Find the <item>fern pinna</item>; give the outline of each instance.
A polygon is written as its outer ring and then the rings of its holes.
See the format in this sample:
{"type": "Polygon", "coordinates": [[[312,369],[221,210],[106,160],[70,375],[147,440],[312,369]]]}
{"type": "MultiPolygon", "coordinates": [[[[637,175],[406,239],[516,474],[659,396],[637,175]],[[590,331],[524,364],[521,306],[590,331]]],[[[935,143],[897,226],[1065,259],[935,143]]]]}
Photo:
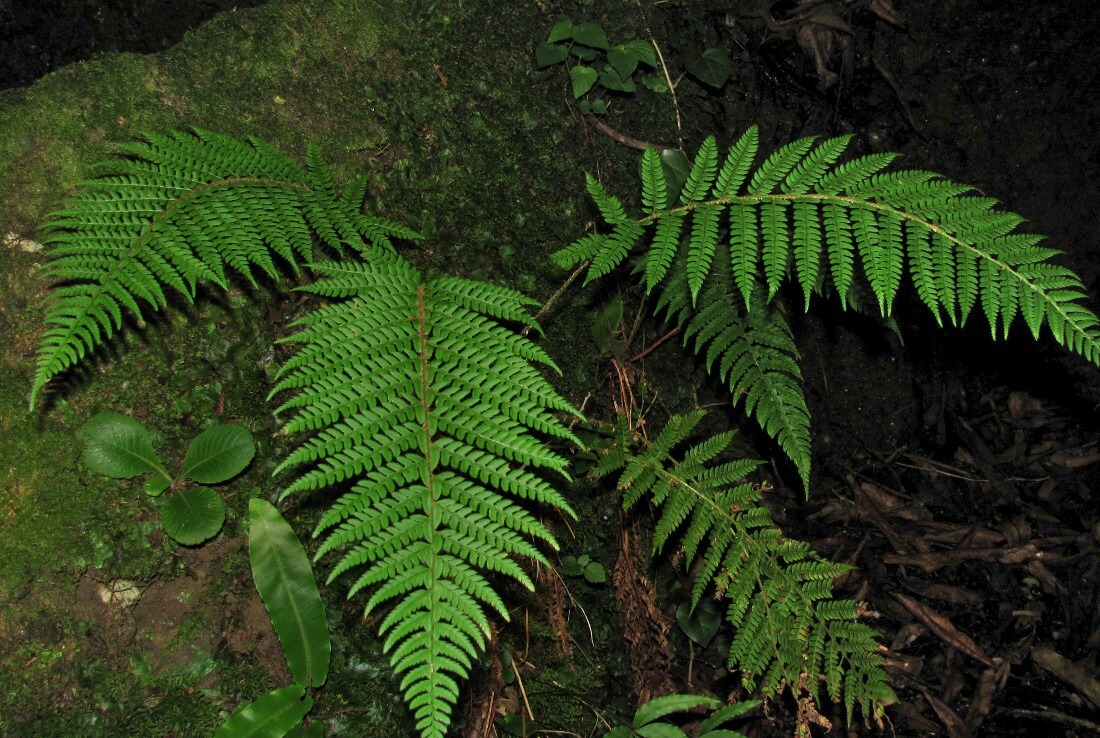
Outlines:
{"type": "Polygon", "coordinates": [[[323,278],[301,289],[339,300],[298,320],[297,352],[282,368],[272,395],[295,391],[275,412],[294,411],[286,432],[313,433],[279,468],[309,465],[282,494],[342,485],[349,489],[322,517],[315,534],[328,533],[318,555],[338,549],[342,555],[329,580],[364,565],[350,592],[374,586],[365,608],[369,614],[394,601],[379,627],[422,736],[440,738],[446,732],[458,693],[457,679],[466,677],[490,632],[486,608],[507,619],[507,609],[487,576],[498,572],[530,588],[534,585],[513,558],[518,555],[548,563],[529,538],[557,547],[549,530],[517,499],[547,504],[572,513],[564,498],[531,469],[541,467],[564,474],[565,460],[545,447],[540,438],[577,439],[551,412],[575,413],[533,366],[555,366],[543,350],[504,324],[534,324],[524,310],[531,302],[517,291],[448,276],[423,282],[417,271],[395,254],[379,254],[362,263],[314,265],[323,278]]]}
{"type": "Polygon", "coordinates": [[[202,281],[227,289],[227,266],[254,284],[253,266],[278,279],[277,255],[293,269],[312,258],[315,233],[327,245],[339,251],[342,243],[386,247],[389,236],[416,237],[411,231],[360,212],[367,182],[359,178],[338,194],[317,148],[309,146],[305,168],[258,138],[245,143],[224,135],[197,130],[147,136],[145,141],[119,145],[120,156],[102,166],[97,177],[82,184],[82,194],[67,201],[49,217],[46,244],[50,259],[42,271],[57,282],[48,304],[30,400],[31,407],[46,384],[121,329],[126,311],[140,321],[144,310],[157,310],[167,305],[170,289],[190,303],[202,281]]]}
{"type": "MultiPolygon", "coordinates": [[[[851,137],[832,138],[815,145],[815,138],[802,138],[779,149],[754,169],[758,143],[757,129],[752,127],[731,147],[721,163],[713,136],[702,144],[681,187],[670,178],[656,150],[647,150],[641,161],[643,216],[635,218],[591,176],[587,186],[609,231],[587,235],[555,254],[554,261],[565,269],[589,260],[587,282],[611,273],[650,234],[642,262],[647,292],[680,288],[672,277],[682,268],[687,294],[663,298],[682,327],[693,313],[708,311],[729,325],[737,320],[731,303],[723,318],[711,297],[734,294],[749,314],[762,303],[756,296],[762,282],[769,302],[792,271],[806,302],[828,282],[846,305],[857,278],[857,264],[883,315],[888,317],[906,271],[920,297],[941,325],[945,314],[952,325],[961,325],[978,305],[987,318],[993,335],[1005,335],[1019,314],[1037,339],[1044,321],[1058,343],[1095,363],[1100,363],[1100,319],[1081,303],[1085,291],[1078,275],[1049,261],[1058,251],[1040,246],[1041,236],[1013,232],[1023,218],[995,208],[995,199],[966,195],[972,189],[925,171],[881,172],[896,156],[888,153],[865,155],[837,165],[851,137]],[[709,295],[705,285],[719,273],[726,282],[709,295]]],[[[807,482],[809,469],[808,418],[801,395],[761,393],[752,415],[776,439],[807,482]]],[[[734,398],[756,391],[752,376],[729,375],[734,398]]],[[[695,347],[737,358],[702,331],[695,347]]],[[[780,351],[791,354],[781,333],[772,333],[780,351]]],[[[712,322],[713,335],[731,334],[712,322]]]]}
{"type": "Polygon", "coordinates": [[[646,498],[660,511],[653,536],[654,550],[662,551],[671,539],[679,538],[686,568],[697,567],[690,594],[693,609],[706,594],[726,602],[726,620],[734,631],[728,654],[728,667],[739,669],[744,687],[770,695],[789,687],[797,698],[809,697],[820,704],[820,683],[832,700],[844,702],[850,722],[858,707],[867,718],[880,721],[883,706],[897,700],[887,681],[873,629],[856,621],[861,607],[850,600],[833,598],[831,581],[852,567],[820,559],[806,544],[783,538],[760,501],[760,488],[742,481],[761,462],[744,459],[714,463],[728,448],[736,431],[722,432],[690,447],[677,459],[672,452],[687,439],[706,414],[700,411],[672,417],[656,438],[638,451],[624,423],[612,448],[601,457],[596,473],[601,477],[621,470],[617,485],[623,494],[623,508],[629,508],[646,498]]]}

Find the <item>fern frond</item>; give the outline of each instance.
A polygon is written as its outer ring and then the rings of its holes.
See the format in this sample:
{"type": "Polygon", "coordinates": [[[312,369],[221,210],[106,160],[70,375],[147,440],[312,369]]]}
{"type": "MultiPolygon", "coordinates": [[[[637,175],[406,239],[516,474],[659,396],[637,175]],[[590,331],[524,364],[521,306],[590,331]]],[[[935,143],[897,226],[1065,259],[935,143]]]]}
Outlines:
{"type": "Polygon", "coordinates": [[[246,143],[205,130],[146,136],[146,141],[120,145],[121,157],[97,168],[101,175],[83,185],[83,192],[48,217],[48,261],[43,272],[59,283],[46,306],[47,329],[41,339],[30,401],[32,408],[46,384],[121,330],[126,312],[141,321],[145,312],[165,308],[172,292],[191,302],[201,281],[227,288],[230,269],[254,285],[256,268],[273,279],[280,278],[274,255],[294,270],[312,258],[314,233],[335,250],[348,243],[368,254],[389,248],[388,236],[415,237],[411,231],[361,213],[362,185],[339,197],[317,149],[307,152],[307,170],[262,141],[246,143]]]}
{"type": "Polygon", "coordinates": [[[516,560],[519,555],[547,563],[534,541],[558,547],[552,535],[526,504],[550,505],[572,515],[566,500],[533,470],[543,468],[565,474],[565,459],[545,446],[544,438],[579,443],[555,414],[576,414],[534,367],[535,362],[555,368],[543,350],[504,325],[531,323],[525,309],[532,301],[511,289],[449,277],[424,281],[413,267],[393,253],[367,262],[312,265],[321,278],[300,290],[342,300],[314,310],[296,323],[299,332],[288,339],[300,348],[280,370],[272,395],[287,396],[275,413],[292,412],[286,433],[313,432],[279,467],[278,472],[305,464],[283,496],[343,483],[351,488],[324,514],[314,534],[326,536],[317,556],[339,551],[340,558],[329,580],[362,569],[348,596],[369,587],[368,614],[392,604],[379,629],[422,737],[440,738],[446,733],[462,679],[467,677],[489,634],[489,610],[506,619],[508,612],[492,581],[498,574],[531,588],[533,584],[516,560]]]}
{"type": "MultiPolygon", "coordinates": [[[[874,154],[837,164],[851,137],[832,138],[816,144],[814,138],[803,138],[781,147],[754,170],[749,170],[758,135],[752,127],[733,145],[716,177],[717,150],[712,136],[702,143],[677,208],[649,209],[633,222],[643,227],[655,222],[654,239],[646,256],[646,290],[651,293],[665,277],[678,252],[687,255],[689,287],[694,298],[714,268],[715,243],[723,237],[718,225],[726,221],[733,281],[747,307],[753,286],[762,277],[771,298],[791,272],[804,293],[804,302],[829,278],[844,301],[860,264],[884,318],[889,316],[906,273],[920,298],[941,325],[945,314],[952,324],[963,324],[973,308],[980,305],[994,338],[1007,335],[1011,323],[1020,315],[1036,337],[1046,322],[1058,344],[1100,365],[1100,317],[1082,304],[1086,294],[1077,276],[1061,268],[1055,277],[1050,260],[1059,252],[1035,245],[1041,237],[1014,232],[1024,219],[1014,213],[998,210],[995,199],[968,195],[971,187],[944,179],[934,172],[917,170],[881,172],[896,155],[874,154]],[[683,224],[690,219],[692,226],[685,234],[683,224]]],[[[601,276],[625,258],[626,250],[618,243],[616,257],[601,260],[601,276]]],[[[616,212],[615,228],[625,231],[627,222],[616,212]]]]}
{"type": "Polygon", "coordinates": [[[561,264],[592,258],[586,283],[612,272],[645,237],[644,229],[656,224],[643,259],[647,295],[661,287],[660,305],[680,324],[696,349],[727,380],[737,399],[744,393],[747,408],[794,461],[805,483],[809,467],[808,424],[792,340],[774,312],[758,316],[791,274],[803,292],[804,304],[830,280],[846,306],[860,270],[884,317],[889,318],[906,273],[938,324],[962,325],[976,306],[985,314],[993,337],[1005,336],[1018,315],[1037,339],[1045,322],[1057,343],[1100,365],[1100,317],[1082,304],[1086,289],[1074,272],[1049,262],[1059,252],[1036,245],[1042,237],[1014,232],[1022,220],[1017,214],[996,210],[996,199],[967,195],[971,188],[924,170],[881,172],[896,155],[874,154],[837,164],[851,138],[800,139],[782,147],[752,171],[758,137],[752,127],[730,149],[720,170],[714,137],[703,141],[676,208],[657,208],[659,161],[654,151],[643,155],[643,216],[631,221],[620,209],[621,204],[600,188],[601,211],[613,210],[612,234],[585,238],[555,255],[561,264]],[[755,296],[760,282],[766,287],[766,300],[755,296]],[[716,246],[725,237],[729,250],[716,246]],[[749,341],[749,335],[771,336],[749,341]],[[706,298],[707,285],[716,291],[706,298]]]}
{"type": "Polygon", "coordinates": [[[712,462],[727,450],[734,433],[721,433],[690,447],[677,458],[672,451],[684,443],[704,414],[698,411],[671,419],[651,446],[635,452],[628,450],[598,468],[601,475],[622,471],[617,485],[624,495],[624,509],[646,496],[658,510],[653,546],[660,551],[678,533],[687,569],[700,562],[692,589],[692,607],[711,589],[726,605],[726,621],[734,628],[728,656],[729,667],[739,669],[744,686],[770,696],[787,687],[797,692],[807,683],[820,705],[817,685],[824,682],[829,699],[845,702],[850,722],[859,710],[868,716],[876,715],[883,705],[897,700],[889,686],[872,629],[856,621],[861,608],[852,601],[833,597],[831,581],[850,567],[822,560],[805,544],[783,538],[760,501],[760,489],[741,480],[761,462],[741,460],[718,465],[712,462]]]}
{"type": "Polygon", "coordinates": [[[743,401],[746,413],[779,443],[781,449],[795,465],[805,489],[809,489],[809,475],[811,466],[809,413],[802,390],[802,375],[798,364],[799,354],[789,327],[782,315],[775,307],[767,304],[759,287],[750,294],[750,310],[743,309],[739,288],[731,284],[729,270],[724,268],[725,256],[720,254],[720,263],[703,288],[696,306],[692,308],[682,268],[676,271],[660,295],[656,310],[682,329],[684,340],[704,361],[706,367],[726,383],[736,406],[743,401]]]}

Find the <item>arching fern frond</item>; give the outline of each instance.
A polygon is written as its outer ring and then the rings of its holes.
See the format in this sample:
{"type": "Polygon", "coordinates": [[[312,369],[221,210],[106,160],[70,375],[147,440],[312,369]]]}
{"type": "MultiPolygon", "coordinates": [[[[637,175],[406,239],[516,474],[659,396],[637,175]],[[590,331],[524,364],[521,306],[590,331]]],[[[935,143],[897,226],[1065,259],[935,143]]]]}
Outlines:
{"type": "MultiPolygon", "coordinates": [[[[593,235],[555,254],[555,263],[568,268],[588,259],[600,269],[589,273],[589,280],[608,273],[640,243],[648,229],[654,232],[646,257],[646,287],[651,293],[665,276],[676,252],[684,254],[692,300],[697,300],[712,263],[722,219],[730,273],[748,310],[754,283],[763,278],[770,299],[790,274],[802,288],[806,304],[824,280],[830,279],[843,300],[860,265],[884,317],[888,316],[906,273],[920,298],[942,326],[944,315],[952,325],[962,325],[976,305],[984,312],[994,338],[1005,335],[1018,315],[1037,339],[1045,322],[1058,344],[1100,365],[1100,317],[1081,304],[1086,295],[1078,275],[1049,261],[1058,251],[1036,246],[1041,237],[1014,232],[1022,217],[996,209],[993,198],[967,196],[970,188],[925,171],[879,172],[891,162],[893,154],[873,154],[837,164],[849,140],[847,136],[816,143],[814,138],[803,138],[779,149],[752,172],[746,167],[758,145],[757,129],[753,126],[733,145],[719,174],[715,177],[716,147],[711,137],[700,148],[679,205],[662,210],[651,197],[645,215],[632,220],[616,219],[613,236],[593,235]]],[[[663,168],[654,165],[656,153],[646,153],[641,164],[643,192],[659,192],[669,187],[663,168]]]]}
{"type": "Polygon", "coordinates": [[[388,236],[417,237],[410,230],[361,213],[365,182],[355,181],[339,195],[317,148],[309,147],[306,170],[267,143],[253,139],[248,144],[223,135],[197,130],[145,137],[146,141],[119,146],[121,156],[99,168],[100,176],[83,184],[83,192],[50,216],[45,241],[50,259],[43,272],[60,283],[49,300],[30,400],[32,408],[44,385],[122,328],[125,312],[140,320],[144,311],[164,308],[172,291],[190,302],[200,281],[228,287],[227,268],[254,283],[254,268],[277,279],[276,254],[292,269],[312,259],[314,234],[336,251],[346,244],[365,252],[389,248],[388,236]]]}
{"type": "Polygon", "coordinates": [[[659,510],[653,546],[662,551],[673,538],[680,542],[686,568],[698,567],[691,590],[693,608],[709,593],[725,602],[726,618],[733,632],[728,655],[728,667],[739,669],[744,686],[769,696],[786,687],[798,695],[804,689],[820,704],[820,684],[830,699],[845,702],[850,722],[860,710],[867,718],[879,720],[883,706],[897,700],[887,681],[873,629],[857,621],[862,607],[853,601],[833,597],[832,580],[852,567],[823,560],[805,544],[784,538],[760,502],[760,489],[742,480],[760,463],[752,460],[719,461],[734,436],[733,430],[716,435],[675,454],[705,415],[700,411],[672,417],[654,441],[638,451],[624,428],[613,451],[601,457],[596,473],[601,476],[621,471],[618,483],[625,509],[646,498],[659,510]]]}
{"type": "Polygon", "coordinates": [[[368,614],[392,606],[382,619],[380,632],[422,737],[441,738],[446,732],[459,687],[489,637],[488,610],[507,620],[509,614],[491,579],[503,574],[530,588],[534,586],[514,557],[524,556],[548,563],[533,541],[558,547],[528,503],[546,504],[573,514],[564,498],[532,469],[547,468],[565,475],[565,459],[546,448],[542,439],[578,440],[553,413],[577,414],[535,369],[535,362],[557,369],[543,350],[502,323],[532,323],[525,310],[533,301],[507,288],[450,277],[428,280],[395,254],[382,254],[368,262],[314,265],[323,278],[301,289],[339,301],[313,311],[297,322],[299,332],[289,339],[300,347],[281,369],[271,396],[292,393],[275,412],[294,411],[285,428],[288,433],[314,432],[278,468],[304,467],[283,495],[340,484],[349,490],[324,514],[314,533],[327,535],[317,556],[337,550],[341,557],[329,580],[351,570],[361,570],[348,595],[369,587],[368,614]]]}

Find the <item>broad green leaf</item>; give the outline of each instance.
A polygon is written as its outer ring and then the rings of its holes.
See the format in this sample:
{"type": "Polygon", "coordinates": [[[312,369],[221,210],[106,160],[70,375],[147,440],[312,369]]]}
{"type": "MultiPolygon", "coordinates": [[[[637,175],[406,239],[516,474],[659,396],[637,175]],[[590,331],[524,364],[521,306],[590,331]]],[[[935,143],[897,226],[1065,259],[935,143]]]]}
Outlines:
{"type": "Polygon", "coordinates": [[[666,202],[674,202],[679,199],[680,193],[690,174],[691,168],[691,162],[681,150],[666,148],[659,153],[667,184],[666,202]]]}
{"type": "Polygon", "coordinates": [[[641,82],[644,87],[655,93],[662,94],[668,91],[668,86],[664,77],[658,74],[649,74],[642,77],[641,82]]]}
{"type": "Polygon", "coordinates": [[[593,23],[583,23],[574,27],[572,34],[573,40],[580,44],[605,51],[609,50],[610,46],[604,31],[600,25],[593,23]]]}
{"type": "Polygon", "coordinates": [[[197,545],[211,538],[219,532],[225,520],[225,508],[221,497],[213,490],[207,487],[190,487],[176,492],[165,504],[161,511],[162,526],[167,534],[181,544],[192,546],[197,545]]]}
{"type": "Polygon", "coordinates": [[[144,491],[151,496],[159,496],[171,486],[171,481],[164,477],[159,475],[148,478],[143,486],[144,491]]]}
{"type": "Polygon", "coordinates": [[[617,293],[601,308],[597,311],[592,320],[591,327],[592,338],[601,354],[611,354],[613,347],[613,340],[622,327],[622,319],[624,306],[621,294],[617,293]]]}
{"type": "Polygon", "coordinates": [[[582,45],[575,44],[569,47],[569,53],[581,61],[586,62],[591,62],[598,58],[598,50],[582,45]]]}
{"type": "Polygon", "coordinates": [[[225,723],[217,731],[214,738],[282,738],[297,725],[313,706],[312,697],[306,696],[304,687],[296,684],[275,690],[240,709],[225,723]]]}
{"type": "Polygon", "coordinates": [[[602,584],[606,582],[606,571],[602,564],[598,562],[589,562],[584,568],[583,573],[586,580],[592,584],[602,584]]]}
{"type": "Polygon", "coordinates": [[[608,51],[607,56],[609,64],[619,75],[623,79],[629,79],[638,66],[639,60],[637,56],[629,51],[624,45],[617,45],[608,51]]]}
{"type": "Polygon", "coordinates": [[[639,39],[634,39],[616,48],[623,48],[625,52],[633,56],[650,67],[655,69],[657,66],[657,57],[653,45],[647,41],[639,39]]]}
{"type": "Polygon", "coordinates": [[[701,601],[693,612],[690,601],[682,602],[678,607],[676,613],[676,620],[681,630],[694,642],[702,647],[706,647],[716,635],[722,621],[722,613],[711,599],[701,601]]]}
{"type": "Polygon", "coordinates": [[[715,89],[719,89],[726,84],[732,72],[732,65],[729,59],[721,50],[714,48],[707,48],[697,58],[688,61],[687,68],[690,74],[703,84],[715,89]]]}
{"type": "Polygon", "coordinates": [[[564,61],[569,55],[568,47],[560,44],[545,42],[538,45],[535,50],[536,63],[538,68],[542,69],[564,61]]]}
{"type": "Polygon", "coordinates": [[[560,572],[566,576],[579,576],[583,574],[584,570],[584,566],[580,563],[576,557],[570,556],[566,556],[561,559],[560,572]]]}
{"type": "Polygon", "coordinates": [[[562,20],[555,24],[548,35],[547,43],[553,43],[569,39],[572,37],[574,26],[572,22],[568,20],[562,20]]]}
{"type": "Polygon", "coordinates": [[[94,416],[87,421],[77,434],[85,444],[82,460],[93,471],[112,478],[128,478],[147,473],[158,473],[170,482],[171,476],[164,468],[152,445],[152,436],[140,423],[124,415],[113,412],[103,412],[94,416]]]}
{"type": "Polygon", "coordinates": [[[575,98],[579,98],[591,90],[595,85],[599,75],[597,71],[593,68],[581,65],[578,65],[570,69],[570,77],[572,81],[572,91],[575,98]]]}
{"type": "Polygon", "coordinates": [[[275,630],[281,642],[295,683],[317,688],[327,679],[331,649],[327,620],[309,560],[296,534],[274,506],[262,499],[253,498],[250,502],[249,552],[255,584],[269,612],[275,630]]]}
{"type": "Polygon", "coordinates": [[[607,89],[620,92],[629,93],[635,92],[636,88],[632,79],[628,76],[621,76],[619,72],[613,67],[609,65],[605,65],[600,71],[599,76],[599,82],[607,89]]]}
{"type": "Polygon", "coordinates": [[[237,425],[216,424],[203,432],[192,442],[184,459],[182,475],[202,484],[214,484],[223,482],[237,475],[247,467],[255,454],[255,446],[251,434],[244,427],[237,425]]]}
{"type": "Polygon", "coordinates": [[[672,713],[702,707],[713,709],[720,707],[722,703],[716,699],[699,695],[675,694],[654,698],[637,709],[632,725],[635,730],[647,725],[662,717],[672,713]]]}

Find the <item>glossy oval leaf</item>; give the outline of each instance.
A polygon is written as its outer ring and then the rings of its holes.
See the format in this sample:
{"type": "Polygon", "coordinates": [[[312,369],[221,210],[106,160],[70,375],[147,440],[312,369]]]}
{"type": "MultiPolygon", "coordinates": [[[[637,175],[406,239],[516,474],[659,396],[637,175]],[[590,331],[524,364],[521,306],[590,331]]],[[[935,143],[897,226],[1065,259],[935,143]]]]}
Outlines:
{"type": "Polygon", "coordinates": [[[249,503],[250,521],[249,552],[255,584],[266,607],[283,648],[295,683],[319,688],[327,678],[331,649],[326,616],[309,560],[296,534],[274,506],[262,499],[254,498],[249,503]]]}
{"type": "Polygon", "coordinates": [[[304,686],[296,684],[275,690],[238,710],[215,734],[215,738],[282,738],[297,725],[312,707],[313,699],[305,694],[304,686]]]}
{"type": "Polygon", "coordinates": [[[161,511],[162,526],[168,535],[183,545],[197,545],[211,538],[219,532],[225,520],[225,508],[221,497],[213,490],[207,487],[190,487],[177,492],[166,502],[161,511]]]}
{"type": "Polygon", "coordinates": [[[94,416],[87,421],[77,434],[85,444],[82,460],[93,471],[112,478],[128,478],[147,473],[156,473],[170,479],[152,445],[152,436],[147,429],[138,422],[122,414],[113,412],[103,412],[94,416]]]}
{"type": "Polygon", "coordinates": [[[184,461],[182,475],[202,484],[215,484],[223,482],[237,475],[247,467],[255,453],[255,444],[248,430],[238,425],[217,424],[204,431],[191,443],[184,461]]]}

